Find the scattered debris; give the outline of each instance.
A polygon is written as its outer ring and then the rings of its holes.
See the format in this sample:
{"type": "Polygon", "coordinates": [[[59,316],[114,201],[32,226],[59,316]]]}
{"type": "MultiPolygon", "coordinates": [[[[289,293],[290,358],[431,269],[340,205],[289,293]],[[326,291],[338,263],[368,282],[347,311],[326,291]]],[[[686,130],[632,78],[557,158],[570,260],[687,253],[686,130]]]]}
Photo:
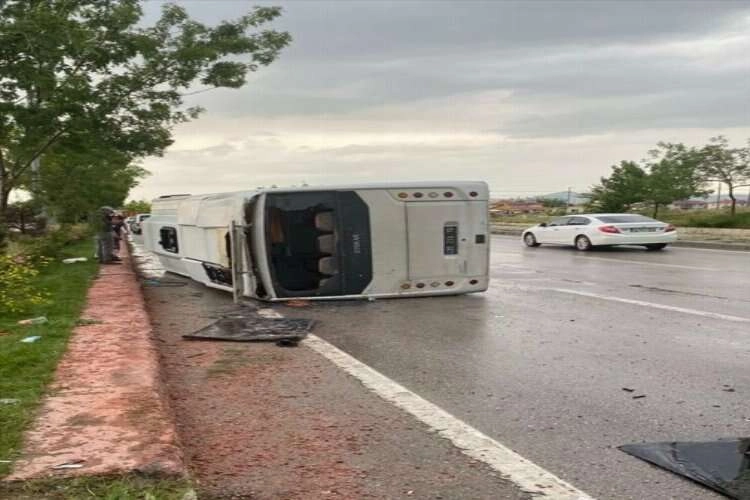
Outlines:
{"type": "Polygon", "coordinates": [[[297,308],[301,308],[308,307],[311,305],[311,301],[308,300],[294,299],[293,300],[285,301],[284,304],[289,307],[297,308]]]}
{"type": "Polygon", "coordinates": [[[25,343],[33,343],[42,338],[41,336],[28,336],[30,337],[26,337],[20,340],[20,342],[25,343]]]}
{"type": "Polygon", "coordinates": [[[86,262],[88,259],[85,257],[78,257],[74,258],[67,258],[62,260],[62,263],[67,264],[75,263],[80,262],[86,262]]]}
{"type": "Polygon", "coordinates": [[[0,404],[6,405],[15,404],[21,401],[19,399],[11,398],[0,398],[0,404]]]}
{"type": "Polygon", "coordinates": [[[635,389],[626,387],[623,387],[622,390],[627,392],[631,393],[635,391],[635,389]]]}
{"type": "Polygon", "coordinates": [[[633,399],[637,399],[646,398],[646,395],[644,394],[638,394],[640,395],[635,395],[631,398],[633,399]]]}
{"type": "Polygon", "coordinates": [[[83,326],[100,324],[104,323],[100,320],[91,318],[79,318],[76,322],[76,326],[83,326]]]}
{"type": "Polygon", "coordinates": [[[276,342],[276,345],[280,347],[297,347],[299,343],[299,339],[281,339],[276,342]]]}
{"type": "Polygon", "coordinates": [[[739,500],[747,500],[750,496],[750,437],[708,442],[666,442],[625,445],[617,448],[624,452],[662,468],[695,481],[729,497],[739,500]]]}
{"type": "Polygon", "coordinates": [[[182,281],[168,281],[157,279],[149,278],[142,281],[143,286],[164,287],[177,287],[186,286],[188,282],[182,281]]]}
{"type": "Polygon", "coordinates": [[[207,353],[203,352],[199,352],[201,353],[197,353],[186,356],[186,358],[193,358],[205,355],[207,353]]]}
{"type": "Polygon", "coordinates": [[[48,322],[47,318],[44,316],[39,316],[41,317],[37,317],[18,321],[18,323],[16,324],[22,325],[43,324],[48,322]]]}
{"type": "Polygon", "coordinates": [[[267,308],[265,309],[258,309],[257,312],[258,316],[262,317],[263,318],[267,318],[280,319],[284,317],[281,314],[276,311],[272,309],[267,308]]]}
{"type": "Polygon", "coordinates": [[[231,315],[219,319],[213,323],[193,333],[184,335],[183,338],[191,340],[203,340],[250,341],[278,341],[287,340],[297,342],[305,338],[316,322],[308,319],[266,317],[239,315],[231,315]]]}
{"type": "Polygon", "coordinates": [[[52,467],[52,469],[57,470],[72,469],[83,468],[85,460],[81,459],[79,460],[74,460],[57,465],[52,467]]]}
{"type": "Polygon", "coordinates": [[[730,387],[726,388],[724,388],[723,391],[726,392],[735,392],[735,389],[730,387]]]}

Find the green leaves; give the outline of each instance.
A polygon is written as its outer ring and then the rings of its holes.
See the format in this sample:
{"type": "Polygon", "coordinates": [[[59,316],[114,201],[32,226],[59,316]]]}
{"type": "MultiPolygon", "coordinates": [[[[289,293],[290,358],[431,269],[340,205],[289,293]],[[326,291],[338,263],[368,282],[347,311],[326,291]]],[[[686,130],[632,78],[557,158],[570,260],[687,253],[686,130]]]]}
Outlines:
{"type": "MultiPolygon", "coordinates": [[[[77,173],[83,166],[67,163],[73,158],[86,157],[85,167],[92,167],[92,158],[103,158],[93,150],[121,153],[127,161],[116,163],[124,170],[136,158],[161,154],[172,142],[171,129],[174,124],[194,119],[201,113],[201,108],[184,108],[183,95],[210,88],[238,88],[246,84],[246,74],[274,61],[291,40],[290,34],[263,28],[282,13],[278,7],[257,7],[235,20],[222,22],[212,27],[191,19],[184,8],[175,4],[164,4],[160,19],[151,27],[141,27],[142,8],[139,0],[8,0],[0,3],[0,219],[11,189],[28,186],[28,171],[34,159],[44,156],[41,163],[52,162],[54,169],[43,170],[48,175],[61,170],[77,173]]],[[[112,176],[112,163],[100,163],[101,171],[112,176]]],[[[97,176],[95,168],[87,171],[87,176],[97,176]]]]}
{"type": "Polygon", "coordinates": [[[649,152],[650,158],[640,164],[630,161],[622,161],[619,165],[611,167],[613,171],[610,177],[601,179],[601,184],[592,188],[592,203],[598,210],[609,212],[618,212],[629,209],[639,203],[647,203],[654,208],[654,216],[658,215],[658,208],[677,200],[689,198],[693,196],[705,195],[709,192],[703,189],[704,181],[700,174],[699,167],[702,157],[700,152],[694,148],[689,148],[682,144],[659,143],[655,149],[649,152]]]}

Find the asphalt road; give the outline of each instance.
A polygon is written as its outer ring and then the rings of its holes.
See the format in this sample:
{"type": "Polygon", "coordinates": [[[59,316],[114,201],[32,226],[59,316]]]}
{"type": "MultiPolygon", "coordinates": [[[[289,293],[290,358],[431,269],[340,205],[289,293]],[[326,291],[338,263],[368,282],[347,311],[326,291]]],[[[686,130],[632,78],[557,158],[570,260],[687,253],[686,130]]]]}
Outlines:
{"type": "Polygon", "coordinates": [[[626,443],[683,440],[706,440],[750,435],[750,257],[750,253],[678,248],[656,253],[626,248],[583,253],[560,247],[523,248],[517,238],[496,236],[492,240],[492,283],[489,292],[468,296],[378,301],[374,303],[325,303],[299,312],[322,320],[316,334],[572,484],[600,499],[687,499],[720,498],[708,490],[628,456],[615,448],[626,443]]]}
{"type": "Polygon", "coordinates": [[[374,302],[326,302],[302,309],[283,308],[284,314],[320,319],[315,334],[589,494],[601,499],[709,499],[721,497],[684,479],[651,466],[616,449],[620,445],[640,442],[715,439],[750,435],[750,275],[750,253],[672,247],[657,254],[629,248],[600,250],[586,253],[560,247],[524,248],[516,237],[492,237],[492,284],[487,293],[453,297],[382,300],[374,302]]]}

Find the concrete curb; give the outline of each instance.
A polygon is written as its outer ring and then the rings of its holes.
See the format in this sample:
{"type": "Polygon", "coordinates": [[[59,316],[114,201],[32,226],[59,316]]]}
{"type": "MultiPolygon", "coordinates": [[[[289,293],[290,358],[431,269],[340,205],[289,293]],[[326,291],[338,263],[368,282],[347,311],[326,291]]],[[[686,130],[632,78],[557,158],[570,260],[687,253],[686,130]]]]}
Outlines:
{"type": "MultiPolygon", "coordinates": [[[[699,248],[723,250],[750,251],[750,242],[746,243],[740,242],[723,242],[707,241],[685,240],[679,240],[671,245],[679,247],[699,248]]],[[[507,228],[498,228],[494,227],[490,230],[492,234],[515,236],[521,236],[523,229],[507,228]]]]}
{"type": "Polygon", "coordinates": [[[120,265],[101,266],[98,276],[89,289],[85,308],[81,317],[97,321],[74,329],[66,351],[56,369],[54,379],[31,427],[25,434],[23,453],[6,480],[25,480],[34,478],[137,473],[159,476],[186,477],[186,471],[173,417],[163,390],[158,357],[150,321],[136,274],[130,268],[132,261],[127,248],[122,253],[124,263],[120,265]],[[66,463],[79,464],[71,468],[55,468],[66,463]]]}

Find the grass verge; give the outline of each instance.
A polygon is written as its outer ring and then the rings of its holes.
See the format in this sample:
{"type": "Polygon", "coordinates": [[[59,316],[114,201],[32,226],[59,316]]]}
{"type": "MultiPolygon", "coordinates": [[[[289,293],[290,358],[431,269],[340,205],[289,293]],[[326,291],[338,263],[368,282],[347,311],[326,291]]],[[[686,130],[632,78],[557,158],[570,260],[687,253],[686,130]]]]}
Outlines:
{"type": "MultiPolygon", "coordinates": [[[[93,260],[72,264],[63,264],[58,259],[42,269],[34,283],[49,295],[49,303],[37,306],[23,314],[4,314],[0,321],[0,404],[0,477],[7,474],[11,466],[10,461],[16,459],[20,451],[22,432],[30,422],[47,385],[51,380],[58,361],[66,347],[67,341],[84,305],[87,290],[98,266],[93,260]],[[18,325],[18,320],[45,315],[49,319],[46,324],[18,325]],[[19,340],[29,336],[41,336],[38,341],[31,343],[23,343],[19,340]]],[[[90,256],[92,252],[92,242],[81,241],[64,247],[65,257],[90,256]]]]}
{"type": "MultiPolygon", "coordinates": [[[[37,306],[23,314],[13,314],[0,317],[0,401],[0,428],[0,477],[6,476],[21,450],[23,432],[30,423],[50,381],[74,327],[80,324],[90,324],[91,320],[80,318],[89,287],[99,265],[92,259],[83,263],[63,264],[60,259],[67,257],[91,256],[93,245],[89,239],[64,246],[56,261],[43,268],[34,283],[49,295],[48,304],[37,306]],[[19,326],[18,320],[46,315],[48,323],[19,326]],[[23,344],[20,340],[29,336],[41,336],[36,342],[23,344]]],[[[19,482],[0,482],[0,498],[11,500],[51,499],[160,500],[182,499],[190,489],[189,480],[158,478],[132,474],[112,476],[89,476],[73,478],[52,478],[19,482]]]]}
{"type": "Polygon", "coordinates": [[[123,475],[119,476],[94,476],[63,479],[54,478],[4,484],[0,484],[0,494],[4,500],[37,500],[41,499],[58,500],[78,499],[117,500],[180,500],[186,497],[191,488],[187,480],[163,479],[145,477],[134,475],[123,475]]]}

